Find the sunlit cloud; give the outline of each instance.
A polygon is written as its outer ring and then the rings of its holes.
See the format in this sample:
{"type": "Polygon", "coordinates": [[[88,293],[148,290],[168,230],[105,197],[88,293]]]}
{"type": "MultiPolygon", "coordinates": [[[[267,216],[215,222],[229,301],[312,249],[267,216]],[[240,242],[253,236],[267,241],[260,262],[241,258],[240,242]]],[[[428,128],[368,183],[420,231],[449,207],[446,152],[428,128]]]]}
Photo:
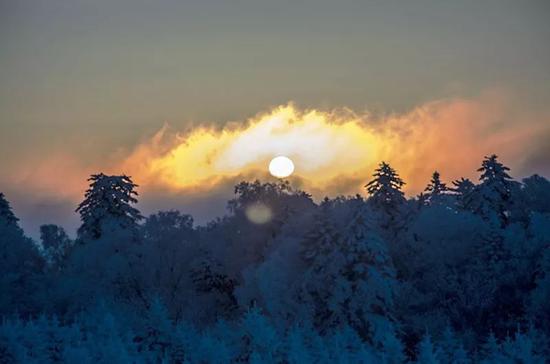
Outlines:
{"type": "Polygon", "coordinates": [[[149,141],[139,146],[123,163],[121,169],[134,176],[145,188],[166,189],[172,192],[207,191],[221,184],[238,179],[269,178],[267,169],[271,158],[280,155],[288,156],[295,164],[295,174],[288,179],[319,196],[360,192],[376,166],[382,159],[391,163],[407,182],[406,190],[410,193],[420,192],[435,169],[439,170],[445,179],[449,180],[465,176],[473,178],[484,154],[499,153],[505,162],[512,165],[520,163],[530,143],[538,136],[550,132],[546,117],[511,112],[510,100],[498,93],[491,93],[477,100],[453,99],[428,103],[404,114],[394,114],[376,117],[369,114],[357,114],[345,109],[328,111],[301,109],[291,104],[276,107],[241,123],[223,128],[198,127],[183,135],[171,132],[165,126],[149,141]]]}
{"type": "Polygon", "coordinates": [[[231,197],[232,186],[242,180],[276,180],[267,170],[272,157],[283,155],[293,160],[296,169],[289,179],[293,185],[305,190],[317,198],[327,196],[360,194],[365,195],[364,186],[378,163],[383,160],[389,162],[406,182],[405,192],[410,196],[422,191],[434,170],[438,170],[446,183],[461,177],[477,178],[477,170],[484,155],[495,153],[512,169],[512,176],[520,178],[533,173],[549,176],[548,145],[550,138],[550,113],[546,111],[531,111],[504,93],[493,92],[474,99],[449,99],[430,102],[400,114],[373,115],[369,113],[357,113],[346,109],[330,110],[305,109],[289,104],[272,108],[248,119],[221,125],[198,124],[186,132],[175,131],[167,124],[152,136],[132,147],[115,150],[110,157],[84,158],[75,150],[63,150],[62,146],[48,155],[35,153],[35,159],[20,160],[14,167],[7,166],[0,177],[0,185],[5,193],[15,197],[14,206],[26,209],[23,199],[77,207],[87,186],[86,180],[91,173],[128,174],[139,186],[140,200],[145,213],[161,208],[181,208],[203,218],[223,213],[224,201],[231,197]]]}
{"type": "Polygon", "coordinates": [[[322,187],[336,177],[367,168],[378,160],[382,142],[375,129],[362,122],[361,118],[348,113],[348,118],[344,119],[336,114],[312,110],[301,111],[292,105],[280,106],[247,122],[243,128],[228,128],[219,130],[201,127],[185,135],[176,137],[170,149],[159,152],[159,140],[166,137],[167,129],[163,128],[154,138],[149,146],[140,146],[137,151],[126,160],[125,165],[129,170],[137,170],[142,183],[160,185],[176,190],[209,188],[225,179],[240,176],[262,177],[266,175],[269,163],[272,158],[281,155],[287,156],[294,162],[297,176],[313,186],[322,187]]]}

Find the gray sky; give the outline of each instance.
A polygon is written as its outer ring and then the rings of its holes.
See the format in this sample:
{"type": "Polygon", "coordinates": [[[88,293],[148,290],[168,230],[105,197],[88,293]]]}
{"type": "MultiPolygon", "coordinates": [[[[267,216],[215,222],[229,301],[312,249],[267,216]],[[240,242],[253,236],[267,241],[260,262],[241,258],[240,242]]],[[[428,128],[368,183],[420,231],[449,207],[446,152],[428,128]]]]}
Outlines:
{"type": "MultiPolygon", "coordinates": [[[[429,101],[453,97],[475,98],[487,90],[498,88],[512,92],[524,109],[546,110],[550,97],[550,3],[546,1],[265,1],[75,0],[0,0],[0,168],[5,176],[23,165],[54,153],[69,153],[84,162],[95,162],[134,145],[169,121],[174,128],[182,130],[197,123],[241,120],[277,105],[292,101],[301,107],[327,109],[347,106],[359,112],[366,110],[379,113],[404,112],[429,101]]],[[[0,176],[0,189],[22,192],[20,186],[9,186],[0,176]]],[[[29,202],[17,197],[14,203],[25,210],[29,202]]],[[[539,164],[548,165],[548,159],[543,159],[539,164]]]]}

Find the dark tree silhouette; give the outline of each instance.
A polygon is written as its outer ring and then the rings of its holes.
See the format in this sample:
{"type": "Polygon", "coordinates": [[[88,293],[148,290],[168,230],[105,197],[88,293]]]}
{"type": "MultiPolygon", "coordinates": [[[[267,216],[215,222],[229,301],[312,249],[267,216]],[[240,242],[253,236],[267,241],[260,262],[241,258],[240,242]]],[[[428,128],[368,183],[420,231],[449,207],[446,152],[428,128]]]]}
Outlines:
{"type": "Polygon", "coordinates": [[[434,171],[430,182],[425,189],[427,202],[430,203],[436,202],[439,198],[449,190],[445,183],[441,182],[440,175],[439,171],[434,171]]]}
{"type": "Polygon", "coordinates": [[[6,225],[17,226],[18,222],[19,219],[17,218],[13,212],[9,203],[6,199],[4,194],[0,192],[0,222],[2,222],[6,224],[6,225]]]}
{"type": "Polygon", "coordinates": [[[376,206],[393,208],[401,204],[405,201],[404,194],[401,190],[405,183],[391,166],[385,162],[381,162],[373,175],[374,179],[367,183],[365,186],[370,196],[370,199],[376,206]]]}
{"type": "Polygon", "coordinates": [[[153,362],[188,363],[233,362],[305,363],[314,362],[432,363],[547,363],[550,353],[550,181],[536,175],[515,183],[508,174],[508,170],[494,155],[483,159],[479,184],[461,178],[448,189],[436,171],[423,194],[407,200],[402,191],[404,182],[388,164],[382,161],[366,187],[370,197],[340,196],[315,203],[308,194],[294,188],[288,183],[241,182],[235,188],[235,198],[228,203],[229,214],[204,226],[194,226],[192,217],[176,210],[154,213],[142,224],[136,204],[136,186],[128,176],[93,175],[79,211],[83,223],[77,234],[82,244],[74,244],[57,224],[41,226],[41,245],[26,237],[4,195],[0,194],[0,362],[153,362]],[[254,204],[262,204],[272,212],[269,222],[258,224],[247,214],[254,204]]]}
{"type": "Polygon", "coordinates": [[[51,269],[58,270],[62,268],[63,264],[69,253],[69,249],[71,248],[72,242],[63,228],[54,224],[40,225],[40,237],[47,263],[51,269]]]}
{"type": "Polygon", "coordinates": [[[365,185],[370,197],[367,202],[372,205],[381,215],[381,226],[386,229],[394,227],[400,213],[400,208],[406,201],[404,194],[401,190],[405,183],[391,166],[385,162],[381,162],[373,175],[373,179],[365,185]]]}
{"type": "Polygon", "coordinates": [[[117,176],[109,176],[101,173],[92,175],[88,180],[91,181],[89,189],[86,191],[84,201],[80,204],[76,210],[80,215],[82,224],[78,231],[78,235],[80,239],[97,239],[101,237],[104,229],[120,228],[126,230],[135,230],[139,221],[143,218],[139,211],[130,205],[137,203],[135,196],[138,195],[135,189],[137,185],[133,183],[130,177],[125,175],[117,176]]]}
{"type": "Polygon", "coordinates": [[[481,183],[476,190],[476,204],[473,211],[486,218],[490,218],[495,214],[502,225],[506,225],[509,219],[509,213],[512,201],[512,194],[515,183],[507,173],[510,169],[497,160],[497,155],[493,154],[483,160],[482,165],[478,170],[481,174],[480,179],[481,183]]]}

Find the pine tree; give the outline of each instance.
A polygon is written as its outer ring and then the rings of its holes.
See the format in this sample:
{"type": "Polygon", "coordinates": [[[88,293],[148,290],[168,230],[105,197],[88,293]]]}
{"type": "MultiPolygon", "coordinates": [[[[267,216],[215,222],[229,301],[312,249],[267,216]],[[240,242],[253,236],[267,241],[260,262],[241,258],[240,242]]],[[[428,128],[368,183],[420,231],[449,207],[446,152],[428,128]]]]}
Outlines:
{"type": "Polygon", "coordinates": [[[373,175],[373,179],[365,185],[370,197],[368,201],[371,204],[384,215],[385,215],[382,222],[383,227],[387,228],[395,222],[398,216],[400,206],[406,201],[403,193],[400,189],[406,184],[398,175],[396,171],[388,164],[382,161],[373,175]]]}
{"type": "Polygon", "coordinates": [[[522,180],[523,184],[522,189],[522,196],[525,201],[524,201],[530,211],[544,213],[550,213],[550,181],[542,176],[536,174],[522,180]]]}
{"type": "Polygon", "coordinates": [[[303,259],[308,262],[312,262],[321,255],[326,255],[330,253],[341,239],[337,230],[332,223],[329,216],[330,204],[325,199],[315,216],[314,227],[308,232],[302,242],[301,250],[303,259]]]}
{"type": "Polygon", "coordinates": [[[4,194],[0,192],[0,223],[3,223],[9,226],[17,226],[19,220],[14,214],[9,203],[6,199],[4,194]]]}
{"type": "Polygon", "coordinates": [[[469,357],[467,352],[464,348],[463,344],[456,336],[454,332],[449,325],[443,333],[442,337],[439,343],[440,347],[441,347],[440,356],[441,361],[446,363],[461,364],[469,364],[470,362],[469,357]]]}
{"type": "Polygon", "coordinates": [[[442,195],[446,193],[448,189],[445,183],[441,182],[440,177],[440,173],[435,170],[430,181],[430,182],[425,189],[426,194],[425,195],[427,204],[432,204],[436,203],[441,202],[442,195]]]}
{"type": "Polygon", "coordinates": [[[499,358],[501,358],[501,352],[502,348],[493,332],[491,331],[488,336],[485,342],[481,345],[480,352],[480,359],[483,359],[482,363],[497,363],[499,358]]]}
{"type": "Polygon", "coordinates": [[[322,332],[332,329],[345,321],[340,315],[339,307],[346,298],[336,292],[338,281],[342,281],[340,268],[344,266],[345,262],[343,251],[344,240],[330,220],[329,211],[329,203],[324,203],[315,217],[315,223],[313,228],[301,243],[301,257],[308,266],[302,278],[302,286],[300,296],[301,302],[310,306],[311,322],[322,332]]]}
{"type": "Polygon", "coordinates": [[[394,208],[404,202],[404,193],[400,190],[405,184],[392,167],[388,164],[382,161],[373,175],[374,179],[369,182],[365,185],[373,203],[378,206],[388,208],[394,208]]]}
{"type": "Polygon", "coordinates": [[[13,313],[13,310],[17,310],[22,316],[30,313],[37,309],[34,304],[34,292],[41,286],[39,281],[43,266],[43,260],[39,253],[36,244],[29,238],[25,236],[23,231],[17,224],[18,219],[13,213],[4,195],[0,193],[0,316],[13,313]]]}
{"type": "Polygon", "coordinates": [[[422,339],[419,344],[418,349],[419,350],[417,359],[417,363],[422,364],[436,364],[440,363],[440,358],[439,360],[440,352],[435,347],[431,340],[430,335],[426,334],[422,339]]]}
{"type": "Polygon", "coordinates": [[[475,200],[474,211],[490,221],[495,216],[502,226],[507,225],[509,218],[510,209],[512,202],[512,192],[515,188],[514,184],[516,184],[508,174],[509,168],[505,166],[497,160],[497,156],[493,154],[483,160],[482,165],[478,170],[481,174],[480,178],[481,184],[476,188],[475,195],[475,200]]]}
{"type": "MultiPolygon", "coordinates": [[[[384,241],[375,233],[371,222],[366,219],[362,209],[358,209],[348,226],[343,230],[344,234],[339,233],[332,225],[326,211],[328,204],[323,204],[314,231],[303,243],[306,249],[303,259],[310,264],[303,277],[304,281],[303,297],[313,312],[312,320],[317,328],[324,334],[349,325],[362,337],[380,348],[393,344],[390,336],[394,331],[392,313],[394,296],[397,288],[396,275],[384,241]]],[[[395,348],[387,348],[395,356],[395,348]]]]}
{"type": "Polygon", "coordinates": [[[456,194],[457,204],[460,209],[469,210],[472,208],[472,203],[473,193],[475,189],[475,184],[470,180],[466,178],[461,178],[460,180],[456,180],[452,182],[455,187],[451,190],[456,194]]]}
{"type": "Polygon", "coordinates": [[[46,260],[50,268],[54,270],[58,270],[62,268],[64,262],[68,255],[72,242],[62,227],[52,224],[40,226],[40,236],[43,250],[46,257],[46,260]]]}
{"type": "Polygon", "coordinates": [[[154,297],[146,315],[139,339],[139,350],[142,351],[151,353],[159,359],[170,354],[172,343],[172,338],[173,326],[166,308],[159,297],[154,297]]]}
{"type": "Polygon", "coordinates": [[[376,345],[383,343],[386,335],[393,331],[393,322],[392,315],[394,299],[398,289],[398,284],[396,278],[396,273],[391,260],[386,243],[374,231],[372,223],[362,209],[358,209],[354,217],[346,230],[350,233],[345,238],[344,252],[346,263],[342,270],[343,275],[349,283],[351,290],[351,296],[346,307],[349,324],[353,327],[364,337],[376,345]]]}
{"type": "Polygon", "coordinates": [[[132,182],[131,178],[125,175],[119,176],[108,176],[101,173],[92,175],[88,180],[91,181],[89,189],[85,192],[85,200],[80,204],[76,210],[80,215],[82,224],[78,230],[78,235],[80,239],[99,239],[105,231],[103,230],[118,229],[127,230],[131,232],[135,232],[139,221],[143,218],[139,211],[130,205],[137,203],[137,193],[134,189],[138,186],[132,182]]]}

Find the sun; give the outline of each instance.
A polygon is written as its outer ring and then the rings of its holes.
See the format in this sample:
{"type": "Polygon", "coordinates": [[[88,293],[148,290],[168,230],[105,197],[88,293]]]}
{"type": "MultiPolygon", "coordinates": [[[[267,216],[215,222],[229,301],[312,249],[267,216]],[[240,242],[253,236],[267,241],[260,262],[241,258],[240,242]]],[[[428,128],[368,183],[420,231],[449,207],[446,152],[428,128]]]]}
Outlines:
{"type": "Polygon", "coordinates": [[[269,167],[269,171],[274,177],[281,178],[285,178],[291,175],[294,171],[294,164],[291,159],[285,156],[277,156],[270,161],[269,167]]]}

